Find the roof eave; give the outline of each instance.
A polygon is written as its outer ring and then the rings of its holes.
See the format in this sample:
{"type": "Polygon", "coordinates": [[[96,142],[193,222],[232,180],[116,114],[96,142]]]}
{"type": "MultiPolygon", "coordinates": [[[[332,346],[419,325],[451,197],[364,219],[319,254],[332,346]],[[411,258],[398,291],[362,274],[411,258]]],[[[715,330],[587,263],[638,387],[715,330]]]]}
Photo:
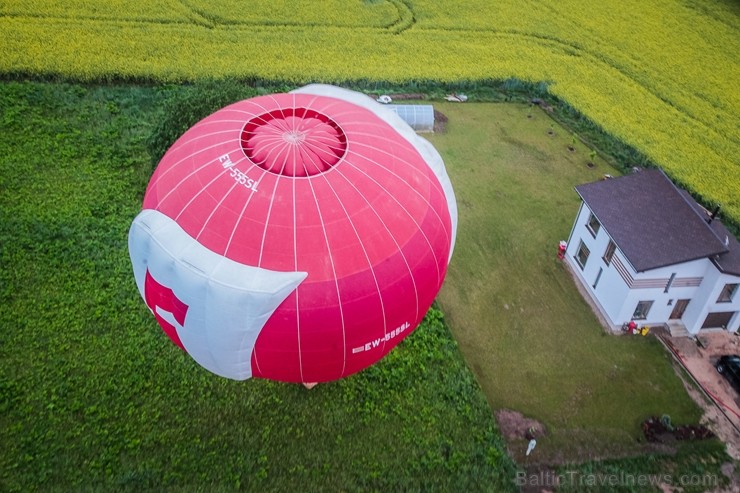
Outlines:
{"type": "Polygon", "coordinates": [[[709,259],[711,260],[711,261],[714,265],[721,273],[735,276],[740,277],[740,270],[736,270],[728,269],[724,268],[718,261],[718,260],[713,257],[709,259]]]}
{"type": "Polygon", "coordinates": [[[702,255],[687,259],[676,262],[671,262],[654,266],[640,268],[642,269],[640,270],[635,269],[637,273],[643,273],[648,271],[662,268],[670,266],[677,265],[703,259],[708,259],[714,263],[713,257],[722,253],[726,253],[727,250],[719,252],[702,255]]]}

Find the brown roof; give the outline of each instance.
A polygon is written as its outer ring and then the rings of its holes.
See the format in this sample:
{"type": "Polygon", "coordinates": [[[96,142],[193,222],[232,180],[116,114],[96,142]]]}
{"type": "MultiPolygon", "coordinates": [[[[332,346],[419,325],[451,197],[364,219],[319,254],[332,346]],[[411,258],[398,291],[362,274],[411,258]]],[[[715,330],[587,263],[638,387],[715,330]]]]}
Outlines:
{"type": "MultiPolygon", "coordinates": [[[[726,253],[737,254],[740,261],[740,245],[737,252],[731,252],[706,219],[706,215],[700,212],[701,208],[689,195],[681,192],[661,170],[644,170],[626,176],[580,185],[575,189],[637,272],[644,271],[726,253]]],[[[730,258],[730,265],[735,262],[730,258]]]]}

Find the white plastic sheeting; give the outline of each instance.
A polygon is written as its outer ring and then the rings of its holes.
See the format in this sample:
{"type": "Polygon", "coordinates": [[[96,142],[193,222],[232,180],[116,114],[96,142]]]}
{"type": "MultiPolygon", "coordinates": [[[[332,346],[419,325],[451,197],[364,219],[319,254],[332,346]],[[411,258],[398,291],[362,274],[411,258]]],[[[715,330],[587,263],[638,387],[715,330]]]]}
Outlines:
{"type": "Polygon", "coordinates": [[[387,105],[386,107],[392,110],[412,128],[415,132],[433,132],[434,128],[434,110],[432,105],[387,105]]]}

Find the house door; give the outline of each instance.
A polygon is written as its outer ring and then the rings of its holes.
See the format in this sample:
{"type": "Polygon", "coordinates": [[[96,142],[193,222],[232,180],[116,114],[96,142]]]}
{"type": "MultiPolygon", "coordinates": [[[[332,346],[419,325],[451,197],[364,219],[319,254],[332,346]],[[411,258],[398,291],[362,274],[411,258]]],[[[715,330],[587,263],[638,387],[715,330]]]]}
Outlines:
{"type": "Polygon", "coordinates": [[[726,328],[735,312],[714,312],[708,314],[701,328],[703,329],[708,328],[726,328]]]}
{"type": "Polygon", "coordinates": [[[676,303],[668,319],[675,320],[680,320],[682,317],[691,299],[679,299],[676,303]]]}

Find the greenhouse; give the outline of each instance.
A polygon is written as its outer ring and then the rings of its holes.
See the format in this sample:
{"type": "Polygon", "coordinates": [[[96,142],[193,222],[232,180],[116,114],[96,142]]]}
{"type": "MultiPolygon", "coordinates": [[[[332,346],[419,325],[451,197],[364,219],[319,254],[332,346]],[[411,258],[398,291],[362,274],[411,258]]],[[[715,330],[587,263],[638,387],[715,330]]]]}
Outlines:
{"type": "Polygon", "coordinates": [[[407,123],[417,132],[433,132],[434,128],[434,110],[432,105],[388,105],[387,107],[395,112],[407,123]]]}

